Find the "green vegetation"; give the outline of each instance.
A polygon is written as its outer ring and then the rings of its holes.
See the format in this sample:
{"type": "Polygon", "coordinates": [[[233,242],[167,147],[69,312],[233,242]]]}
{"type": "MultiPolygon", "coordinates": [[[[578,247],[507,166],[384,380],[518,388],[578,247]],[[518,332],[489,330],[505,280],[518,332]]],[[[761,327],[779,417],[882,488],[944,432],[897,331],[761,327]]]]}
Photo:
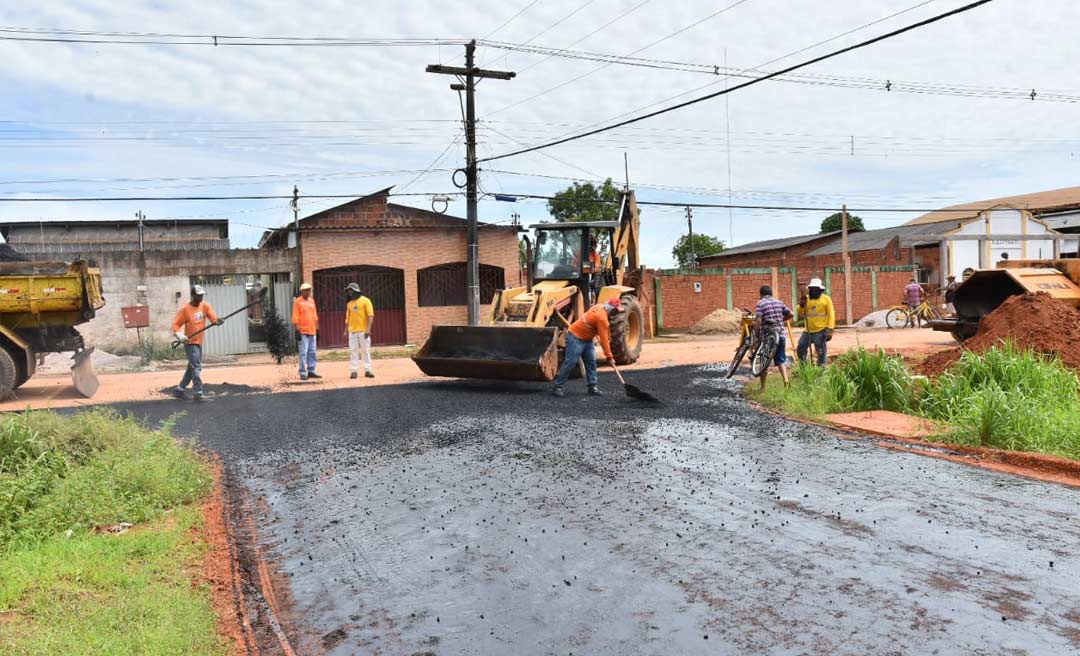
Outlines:
{"type": "MultiPolygon", "coordinates": [[[[820,228],[820,233],[825,233],[834,232],[842,230],[843,216],[841,212],[837,212],[825,218],[822,222],[820,228]]],[[[865,231],[865,227],[861,218],[857,216],[848,214],[848,228],[849,232],[856,232],[865,231]]]]}
{"type": "Polygon", "coordinates": [[[620,190],[613,182],[611,178],[607,178],[602,185],[597,186],[591,183],[574,183],[564,190],[556,193],[547,203],[548,212],[557,222],[580,222],[613,221],[618,220],[619,207],[618,202],[620,190]]]}
{"type": "Polygon", "coordinates": [[[110,411],[91,411],[68,417],[40,411],[9,417],[0,424],[0,653],[33,654],[225,654],[214,625],[214,615],[207,591],[193,586],[188,572],[202,554],[203,544],[193,536],[201,518],[194,503],[209,492],[212,476],[191,451],[172,440],[167,428],[152,432],[110,411]],[[94,531],[125,522],[137,525],[120,535],[94,531]]]}
{"type": "Polygon", "coordinates": [[[694,234],[692,243],[688,234],[679,237],[672,249],[672,256],[681,268],[691,268],[697,266],[697,258],[720,253],[726,248],[725,242],[718,238],[703,234],[694,234]]]}
{"type": "Polygon", "coordinates": [[[748,394],[763,404],[793,416],[819,420],[832,413],[883,410],[911,413],[938,421],[947,428],[939,439],[960,444],[1045,453],[1080,460],[1080,379],[1058,360],[1007,344],[982,354],[965,352],[957,365],[934,381],[911,377],[900,357],[858,348],[839,356],[827,369],[801,363],[795,367],[791,386],[786,388],[773,376],[763,393],[748,387],[748,394]]]}

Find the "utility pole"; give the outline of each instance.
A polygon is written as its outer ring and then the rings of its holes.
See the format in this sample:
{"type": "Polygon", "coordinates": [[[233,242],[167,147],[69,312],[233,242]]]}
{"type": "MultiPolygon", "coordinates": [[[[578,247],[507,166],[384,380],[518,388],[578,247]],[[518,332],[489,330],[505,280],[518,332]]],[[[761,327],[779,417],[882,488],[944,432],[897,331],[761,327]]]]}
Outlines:
{"type": "Polygon", "coordinates": [[[144,224],[145,216],[140,209],[135,214],[137,222],[139,249],[140,253],[144,251],[144,224]]]}
{"type": "Polygon", "coordinates": [[[845,318],[848,325],[853,324],[852,311],[852,275],[848,243],[848,214],[846,204],[842,205],[842,258],[844,267],[845,311],[845,318]]]}
{"type": "Polygon", "coordinates": [[[697,260],[692,225],[692,208],[688,205],[685,209],[688,226],[688,235],[691,255],[691,259],[694,269],[697,265],[697,260]]]}
{"type": "Polygon", "coordinates": [[[298,220],[299,204],[299,196],[298,187],[294,184],[293,197],[291,201],[291,206],[294,217],[293,227],[294,241],[294,247],[296,250],[296,261],[297,273],[294,282],[294,291],[299,292],[299,287],[303,280],[302,258],[301,257],[299,224],[298,220]]]}
{"type": "Polygon", "coordinates": [[[475,55],[476,43],[475,39],[465,45],[465,68],[435,64],[426,66],[426,72],[458,76],[459,84],[451,84],[451,89],[459,92],[464,91],[466,95],[465,123],[466,165],[464,170],[466,177],[467,219],[467,296],[469,325],[479,325],[480,310],[479,285],[479,263],[477,222],[478,182],[476,156],[475,88],[477,79],[491,79],[510,80],[517,75],[513,72],[481,69],[475,66],[475,55]]]}

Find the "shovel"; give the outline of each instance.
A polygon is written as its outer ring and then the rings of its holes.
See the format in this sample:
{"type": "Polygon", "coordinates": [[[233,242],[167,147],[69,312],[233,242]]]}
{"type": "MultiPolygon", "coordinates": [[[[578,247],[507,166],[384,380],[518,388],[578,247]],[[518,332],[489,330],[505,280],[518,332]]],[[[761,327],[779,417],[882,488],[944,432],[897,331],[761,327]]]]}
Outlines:
{"type": "Polygon", "coordinates": [[[633,385],[626,383],[618,369],[613,362],[609,362],[619,380],[624,386],[625,392],[627,396],[636,400],[652,404],[663,405],[662,401],[651,394],[633,385]]]}
{"type": "MultiPolygon", "coordinates": [[[[264,303],[269,289],[268,287],[263,287],[257,300],[250,303],[218,319],[222,322],[229,318],[247,310],[252,307],[264,303]]],[[[210,323],[203,328],[187,336],[188,339],[204,332],[218,324],[214,323],[210,323]]],[[[172,348],[178,348],[183,342],[177,339],[172,342],[172,348]]]]}

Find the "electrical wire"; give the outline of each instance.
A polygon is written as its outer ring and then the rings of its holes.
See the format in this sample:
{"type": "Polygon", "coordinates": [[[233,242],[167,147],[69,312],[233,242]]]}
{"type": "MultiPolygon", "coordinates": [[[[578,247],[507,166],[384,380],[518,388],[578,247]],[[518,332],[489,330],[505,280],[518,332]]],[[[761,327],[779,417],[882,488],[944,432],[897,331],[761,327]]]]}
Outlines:
{"type": "MultiPolygon", "coordinates": [[[[736,0],[735,2],[698,20],[693,23],[653,41],[630,52],[627,56],[631,56],[664,42],[697,26],[750,1],[751,0],[736,0]]],[[[487,116],[492,116],[506,110],[528,102],[592,75],[612,65],[614,62],[609,62],[533,95],[490,112],[487,116]]]]}
{"type": "MultiPolygon", "coordinates": [[[[643,0],[628,10],[612,19],[569,44],[564,48],[570,48],[604,30],[614,23],[619,21],[633,13],[651,1],[652,0],[643,0]]],[[[557,49],[552,49],[551,54],[540,60],[519,69],[518,73],[519,75],[530,69],[543,63],[556,56],[563,50],[557,49]]]]}
{"type": "MultiPolygon", "coordinates": [[[[118,197],[60,197],[38,198],[0,198],[0,203],[88,202],[124,202],[147,201],[231,201],[254,200],[292,200],[295,196],[290,195],[246,195],[200,196],[140,196],[118,197]]],[[[303,199],[333,199],[348,198],[353,199],[367,197],[371,192],[362,192],[350,194],[302,194],[297,197],[303,199]]],[[[385,194],[390,197],[415,196],[457,196],[463,194],[456,192],[427,192],[393,193],[385,194]]]]}
{"type": "Polygon", "coordinates": [[[483,159],[478,161],[491,161],[536,151],[597,134],[683,108],[751,86],[781,75],[875,44],[971,10],[989,3],[994,0],[977,0],[966,5],[931,17],[892,31],[793,65],[770,74],[755,78],[734,86],[614,124],[549,142],[483,159]]]}

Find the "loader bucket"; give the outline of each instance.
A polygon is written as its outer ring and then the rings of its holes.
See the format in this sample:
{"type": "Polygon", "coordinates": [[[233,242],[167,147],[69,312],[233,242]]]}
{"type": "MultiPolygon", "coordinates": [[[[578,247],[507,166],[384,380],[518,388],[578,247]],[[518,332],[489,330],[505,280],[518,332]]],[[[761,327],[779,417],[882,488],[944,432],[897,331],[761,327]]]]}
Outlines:
{"type": "Polygon", "coordinates": [[[72,357],[73,363],[71,370],[73,384],[77,392],[86,398],[92,398],[99,388],[99,382],[93,370],[90,357],[95,348],[92,347],[87,349],[77,352],[72,357]]]}
{"type": "Polygon", "coordinates": [[[424,373],[430,376],[533,381],[552,381],[558,370],[558,353],[555,327],[451,326],[434,326],[428,339],[412,359],[424,373]]]}

